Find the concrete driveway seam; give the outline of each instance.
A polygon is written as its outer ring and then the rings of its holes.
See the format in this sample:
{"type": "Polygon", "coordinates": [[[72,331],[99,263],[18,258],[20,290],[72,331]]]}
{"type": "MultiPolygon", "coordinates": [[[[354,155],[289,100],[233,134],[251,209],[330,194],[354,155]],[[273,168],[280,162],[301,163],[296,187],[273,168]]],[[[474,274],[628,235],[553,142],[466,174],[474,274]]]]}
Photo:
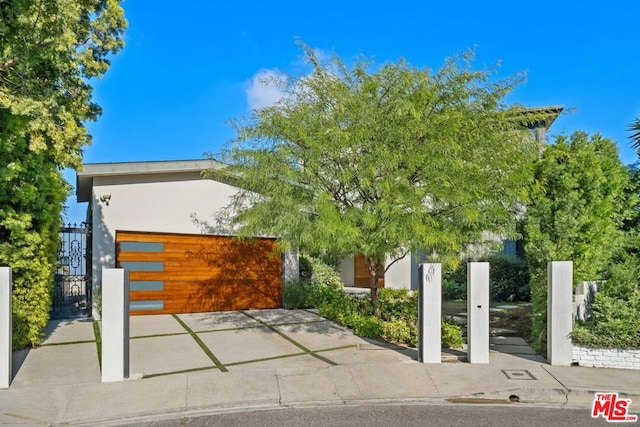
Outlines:
{"type": "Polygon", "coordinates": [[[228,370],[213,353],[197,335],[194,331],[181,320],[177,315],[173,314],[172,316],[188,333],[192,337],[214,364],[215,366],[223,372],[228,372],[228,370]]]}
{"type": "Polygon", "coordinates": [[[276,328],[272,325],[262,320],[255,317],[244,311],[239,312],[260,323],[289,342],[302,350],[306,353],[330,365],[335,366],[339,364],[321,355],[316,354],[316,353],[295,340],[282,332],[276,328]]]}

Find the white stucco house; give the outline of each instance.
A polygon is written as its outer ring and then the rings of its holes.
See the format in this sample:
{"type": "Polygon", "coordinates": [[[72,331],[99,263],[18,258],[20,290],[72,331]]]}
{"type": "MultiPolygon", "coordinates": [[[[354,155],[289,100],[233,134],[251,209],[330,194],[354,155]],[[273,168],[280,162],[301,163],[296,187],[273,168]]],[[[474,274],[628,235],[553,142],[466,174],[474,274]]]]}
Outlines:
{"type": "Polygon", "coordinates": [[[143,314],[247,308],[267,308],[281,305],[280,288],[282,277],[297,276],[297,260],[290,256],[275,260],[272,254],[275,239],[258,239],[259,251],[236,245],[229,236],[205,236],[192,217],[208,218],[227,204],[237,188],[222,182],[202,177],[202,171],[221,167],[220,163],[210,160],[165,161],[85,164],[77,176],[76,194],[78,202],[88,202],[86,222],[91,226],[90,246],[94,316],[98,312],[102,268],[122,267],[131,270],[131,314],[143,314]],[[266,288],[250,288],[258,282],[269,282],[266,288]],[[240,294],[255,293],[256,289],[262,294],[251,299],[240,294]],[[213,287],[224,295],[208,294],[213,287]],[[207,300],[218,299],[203,306],[197,302],[207,300]]]}
{"type": "MultiPolygon", "coordinates": [[[[213,265],[195,267],[184,260],[164,259],[165,253],[177,251],[175,244],[183,247],[182,254],[193,252],[193,246],[203,245],[196,240],[204,236],[203,231],[193,217],[210,218],[230,202],[230,197],[239,189],[224,182],[202,178],[202,171],[224,167],[214,160],[182,160],[178,161],[164,161],[85,164],[82,171],[77,173],[76,193],[78,202],[88,202],[86,223],[90,224],[90,258],[95,317],[97,313],[101,284],[101,272],[103,268],[123,267],[131,270],[131,309],[133,314],[151,314],[200,310],[193,300],[205,298],[202,293],[185,295],[179,281],[195,269],[215,270],[221,265],[242,264],[228,253],[219,254],[213,265]]],[[[409,255],[395,263],[385,274],[384,283],[393,288],[417,288],[418,273],[416,260],[409,255]]],[[[359,279],[363,274],[364,263],[358,256],[345,258],[339,273],[346,286],[368,286],[368,281],[359,279]]],[[[297,259],[288,253],[281,261],[277,277],[297,277],[297,259]]],[[[207,305],[206,310],[248,307],[243,301],[229,305],[207,305]]],[[[214,286],[220,281],[203,274],[193,280],[209,280],[204,286],[214,286]]],[[[225,278],[242,275],[237,271],[225,271],[225,278]]],[[[227,246],[232,239],[227,236],[217,236],[227,246]]],[[[227,293],[252,292],[237,287],[227,293]]],[[[267,260],[269,250],[264,249],[261,260],[267,260]]],[[[271,286],[278,287],[282,283],[273,279],[271,286]]],[[[279,294],[270,299],[272,307],[279,294]]],[[[252,307],[260,306],[253,300],[252,307]]]]}

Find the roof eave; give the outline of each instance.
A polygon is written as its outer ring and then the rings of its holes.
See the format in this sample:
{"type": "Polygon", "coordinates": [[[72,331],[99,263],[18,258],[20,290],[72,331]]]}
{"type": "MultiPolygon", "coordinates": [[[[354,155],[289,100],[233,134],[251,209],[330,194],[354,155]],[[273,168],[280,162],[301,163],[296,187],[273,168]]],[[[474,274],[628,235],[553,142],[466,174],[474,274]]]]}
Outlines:
{"type": "Polygon", "coordinates": [[[225,166],[223,163],[210,159],[205,159],[201,160],[187,160],[165,161],[137,162],[97,163],[88,163],[83,165],[83,169],[76,174],[76,194],[78,202],[86,202],[90,200],[92,191],[94,177],[107,176],[120,176],[143,175],[200,172],[211,169],[219,169],[225,166]]]}

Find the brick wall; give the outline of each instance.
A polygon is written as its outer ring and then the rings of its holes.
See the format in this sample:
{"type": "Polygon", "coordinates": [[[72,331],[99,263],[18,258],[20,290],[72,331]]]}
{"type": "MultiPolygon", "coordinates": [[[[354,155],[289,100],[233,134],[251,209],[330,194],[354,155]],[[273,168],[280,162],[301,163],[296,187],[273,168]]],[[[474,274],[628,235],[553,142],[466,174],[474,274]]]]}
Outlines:
{"type": "Polygon", "coordinates": [[[596,349],[580,346],[574,344],[572,358],[573,362],[579,364],[579,366],[592,367],[622,368],[627,369],[640,369],[640,350],[603,349],[596,349]]]}

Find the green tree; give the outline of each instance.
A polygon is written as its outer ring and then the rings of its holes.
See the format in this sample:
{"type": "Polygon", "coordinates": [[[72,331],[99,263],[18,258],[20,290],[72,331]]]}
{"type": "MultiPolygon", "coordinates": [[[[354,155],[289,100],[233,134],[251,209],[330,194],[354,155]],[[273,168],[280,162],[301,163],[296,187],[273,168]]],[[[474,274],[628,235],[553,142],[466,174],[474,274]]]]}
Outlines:
{"type": "Polygon", "coordinates": [[[109,67],[109,56],[119,51],[123,45],[122,36],[126,23],[122,9],[117,0],[5,0],[0,3],[0,265],[12,266],[14,274],[14,346],[37,345],[48,319],[62,205],[69,190],[60,173],[63,167],[80,167],[82,159],[82,149],[91,141],[84,122],[98,118],[101,109],[92,100],[91,78],[101,76],[109,67]]]}
{"type": "Polygon", "coordinates": [[[324,62],[309,48],[303,45],[304,57],[313,68],[309,74],[299,77],[289,75],[277,82],[285,95],[276,105],[254,110],[251,117],[233,121],[238,137],[223,157],[230,167],[212,172],[214,176],[233,177],[244,190],[237,195],[228,210],[242,236],[268,234],[280,237],[284,248],[296,246],[311,252],[329,251],[332,255],[363,254],[370,273],[371,299],[376,304],[378,276],[395,261],[411,251],[426,250],[443,258],[457,255],[464,245],[477,240],[484,231],[506,231],[511,226],[520,201],[524,200],[531,173],[531,162],[539,148],[527,132],[520,131],[524,119],[522,107],[505,104],[504,97],[523,79],[520,74],[501,80],[492,80],[490,71],[471,70],[469,53],[449,60],[437,71],[412,67],[403,60],[378,66],[363,58],[348,66],[336,56],[324,62]]]}
{"type": "Polygon", "coordinates": [[[525,227],[525,250],[530,269],[533,312],[532,336],[534,348],[542,353],[546,349],[547,262],[552,261],[574,261],[574,282],[601,279],[622,235],[621,228],[625,219],[631,216],[633,204],[626,194],[626,189],[631,185],[629,170],[620,162],[615,143],[597,134],[590,137],[585,133],[577,132],[568,137],[559,135],[553,145],[548,146],[535,166],[535,180],[531,202],[527,205],[525,227]]]}

